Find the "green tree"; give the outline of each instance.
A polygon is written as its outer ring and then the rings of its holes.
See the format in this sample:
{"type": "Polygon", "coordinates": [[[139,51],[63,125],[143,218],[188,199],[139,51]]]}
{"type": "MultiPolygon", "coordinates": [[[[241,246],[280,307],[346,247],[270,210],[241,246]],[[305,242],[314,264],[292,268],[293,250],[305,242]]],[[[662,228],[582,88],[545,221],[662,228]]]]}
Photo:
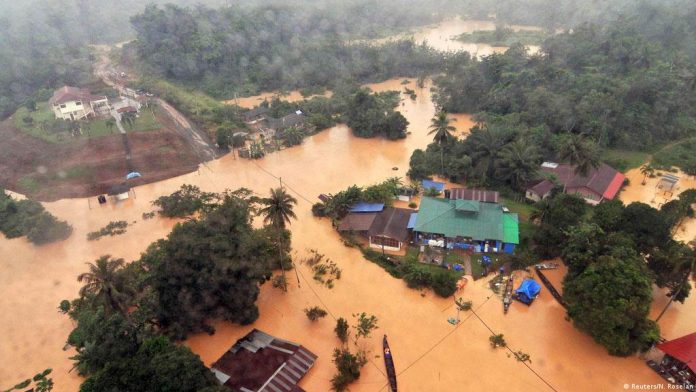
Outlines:
{"type": "Polygon", "coordinates": [[[125,125],[126,125],[132,130],[137,119],[136,114],[132,112],[125,112],[121,114],[121,122],[125,125]]]}
{"type": "Polygon", "coordinates": [[[114,119],[112,118],[110,118],[106,120],[105,124],[110,133],[113,133],[113,130],[116,124],[114,119]]]}
{"type": "Polygon", "coordinates": [[[496,161],[501,150],[505,143],[505,139],[503,133],[496,129],[492,129],[488,127],[484,127],[483,129],[479,128],[472,129],[470,136],[465,141],[467,146],[472,160],[474,169],[477,175],[484,181],[489,181],[493,176],[496,161]]]}
{"type": "Polygon", "coordinates": [[[579,329],[588,333],[599,343],[606,347],[610,354],[624,356],[649,349],[659,338],[659,329],[656,323],[647,319],[652,299],[651,283],[642,261],[637,256],[623,260],[608,256],[601,256],[574,279],[565,279],[563,286],[564,299],[568,305],[568,315],[579,329]]]}
{"type": "Polygon", "coordinates": [[[218,385],[212,373],[188,347],[175,345],[166,338],[161,336],[146,339],[132,357],[115,358],[102,369],[90,377],[81,385],[80,392],[135,391],[164,391],[179,392],[200,391],[206,388],[218,385]]]}
{"type": "Polygon", "coordinates": [[[80,296],[83,298],[93,297],[103,304],[106,312],[116,311],[122,314],[126,314],[129,297],[129,289],[120,273],[124,266],[124,260],[111,258],[109,255],[99,257],[94,263],[87,263],[89,271],[78,275],[77,281],[84,284],[80,290],[80,296]]]}
{"type": "Polygon", "coordinates": [[[506,145],[499,154],[499,160],[497,164],[497,171],[499,178],[507,182],[514,188],[522,191],[536,176],[541,158],[537,147],[531,144],[525,139],[518,139],[513,142],[506,145]]]}
{"type": "Polygon", "coordinates": [[[452,120],[447,117],[447,113],[443,111],[439,111],[431,120],[428,134],[433,136],[433,141],[440,146],[441,158],[441,174],[445,176],[444,161],[444,147],[453,137],[452,133],[457,129],[450,124],[452,120]]]}
{"type": "Polygon", "coordinates": [[[309,320],[314,322],[321,318],[325,317],[328,313],[323,309],[317,306],[315,306],[310,308],[305,308],[304,311],[306,315],[309,320]]]}
{"type": "Polygon", "coordinates": [[[216,142],[219,148],[224,149],[228,149],[231,143],[232,133],[231,129],[224,127],[219,127],[216,131],[216,142]]]}
{"type": "MultiPolygon", "coordinates": [[[[291,218],[296,220],[296,215],[293,210],[298,200],[286,192],[284,188],[281,187],[270,190],[270,197],[261,200],[262,207],[258,212],[263,216],[265,224],[270,224],[278,232],[278,239],[279,259],[281,271],[285,280],[285,267],[283,263],[282,240],[281,232],[285,230],[286,224],[290,224],[291,218]]],[[[287,281],[284,287],[284,291],[287,291],[287,281]]]]}
{"type": "Polygon", "coordinates": [[[600,163],[598,151],[595,144],[584,135],[576,134],[567,134],[561,140],[558,152],[559,158],[574,167],[573,171],[569,171],[566,179],[564,183],[564,187],[563,191],[565,191],[573,173],[579,175],[587,175],[591,169],[599,167],[600,163]]]}
{"type": "Polygon", "coordinates": [[[337,369],[337,374],[332,377],[331,382],[332,386],[331,391],[342,392],[347,390],[348,385],[360,378],[360,370],[367,362],[367,358],[364,352],[359,352],[355,354],[351,353],[348,348],[338,349],[338,348],[334,350],[333,359],[337,369]]]}
{"type": "Polygon", "coordinates": [[[655,172],[655,168],[649,163],[646,163],[640,167],[640,171],[644,176],[643,180],[642,181],[642,185],[646,185],[647,177],[649,176],[653,176],[655,172]]]}
{"type": "Polygon", "coordinates": [[[378,321],[377,317],[373,315],[369,315],[364,312],[352,315],[356,318],[356,323],[354,326],[355,332],[355,341],[356,345],[360,338],[368,338],[373,330],[375,330],[378,326],[378,321]]]}
{"type": "MultiPolygon", "coordinates": [[[[265,229],[253,230],[252,225],[252,200],[244,190],[226,193],[220,204],[197,220],[193,219],[176,225],[167,238],[152,244],[141,258],[144,267],[148,272],[147,283],[153,292],[155,303],[153,307],[154,317],[160,328],[173,338],[184,339],[189,333],[199,331],[214,332],[208,321],[212,318],[245,324],[249,324],[258,318],[258,309],[255,303],[259,293],[259,285],[271,278],[271,265],[275,248],[273,238],[276,232],[265,229]]],[[[288,252],[287,246],[280,251],[288,252]]]]}

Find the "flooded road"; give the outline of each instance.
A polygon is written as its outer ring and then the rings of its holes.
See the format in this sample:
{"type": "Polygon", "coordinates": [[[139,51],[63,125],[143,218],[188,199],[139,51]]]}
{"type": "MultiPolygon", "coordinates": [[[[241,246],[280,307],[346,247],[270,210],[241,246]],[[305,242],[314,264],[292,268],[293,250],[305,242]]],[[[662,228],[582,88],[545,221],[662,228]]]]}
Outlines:
{"type": "MultiPolygon", "coordinates": [[[[184,342],[209,365],[253,327],[304,345],[319,356],[315,367],[300,384],[308,392],[327,392],[334,369],[330,355],[339,342],[334,336],[335,316],[350,319],[353,313],[366,312],[379,317],[379,328],[365,344],[370,361],[350,391],[387,391],[383,362],[379,356],[381,334],[388,334],[402,391],[489,391],[514,390],[559,391],[622,391],[624,383],[659,383],[661,379],[636,357],[618,358],[608,356],[603,348],[572,327],[560,305],[543,288],[540,297],[530,308],[515,302],[507,315],[503,315],[501,300],[488,289],[485,281],[470,282],[458,296],[473,302],[477,317],[465,311],[460,324],[452,327],[446,320],[456,315],[452,300],[413,290],[361,256],[358,250],[344,246],[328,220],[313,218],[310,208],[320,193],[334,193],[353,184],[368,185],[395,175],[404,177],[412,150],[425,147],[431,139],[426,130],[434,111],[428,86],[419,90],[411,80],[409,87],[415,89],[419,97],[414,101],[402,95],[403,105],[398,108],[410,122],[408,138],[398,141],[354,138],[346,126],[337,126],[306,139],[302,145],[271,154],[258,161],[240,160],[228,155],[201,167],[199,172],[134,188],[134,197],[124,203],[100,207],[83,199],[70,199],[44,204],[49,211],[74,225],[75,231],[67,241],[37,248],[22,239],[10,240],[0,238],[0,359],[0,386],[4,387],[51,366],[57,391],[76,391],[81,379],[70,372],[72,353],[61,350],[73,323],[56,309],[60,300],[78,296],[77,275],[85,270],[85,263],[106,253],[133,261],[151,242],[167,235],[176,221],[159,218],[143,221],[142,213],[152,211],[151,200],[174,191],[182,184],[194,184],[209,192],[247,187],[263,195],[278,184],[278,176],[298,198],[297,219],[291,225],[295,261],[314,248],[336,262],[344,272],[332,290],[314,283],[308,267],[299,265],[300,288],[293,277],[288,294],[264,284],[258,303],[261,316],[255,324],[243,327],[227,323],[216,323],[216,335],[197,334],[184,342]],[[133,222],[126,234],[88,243],[84,235],[118,219],[133,222]],[[531,355],[530,369],[502,350],[489,347],[490,329],[504,335],[511,348],[531,355]],[[325,308],[331,315],[315,323],[310,323],[301,309],[316,305],[325,308]]],[[[674,324],[674,334],[686,332],[696,305],[692,299],[685,305],[674,306],[665,318],[674,324]]],[[[403,90],[400,79],[370,85],[375,91],[403,90]]],[[[456,128],[463,134],[473,125],[469,115],[457,115],[456,128]]],[[[549,273],[552,282],[560,282],[563,270],[549,273]]]]}

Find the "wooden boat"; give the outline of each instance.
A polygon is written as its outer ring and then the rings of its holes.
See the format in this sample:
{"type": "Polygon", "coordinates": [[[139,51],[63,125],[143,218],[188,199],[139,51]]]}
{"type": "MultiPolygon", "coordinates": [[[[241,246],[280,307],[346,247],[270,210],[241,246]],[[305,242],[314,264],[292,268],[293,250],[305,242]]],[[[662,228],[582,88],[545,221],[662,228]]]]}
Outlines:
{"type": "Polygon", "coordinates": [[[505,315],[507,313],[512,301],[512,293],[513,289],[512,284],[512,275],[509,275],[506,284],[503,299],[504,311],[505,315]]]}
{"type": "Polygon", "coordinates": [[[387,337],[388,336],[384,335],[383,340],[383,350],[385,365],[390,387],[392,392],[397,392],[397,386],[396,373],[393,360],[391,351],[387,341],[387,337]]]}

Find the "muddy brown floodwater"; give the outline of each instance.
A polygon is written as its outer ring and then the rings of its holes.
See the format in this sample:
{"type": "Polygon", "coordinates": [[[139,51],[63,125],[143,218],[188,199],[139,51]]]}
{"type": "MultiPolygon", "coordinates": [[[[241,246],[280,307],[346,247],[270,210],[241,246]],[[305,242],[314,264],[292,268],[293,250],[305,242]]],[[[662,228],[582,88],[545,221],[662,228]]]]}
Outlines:
{"type": "MultiPolygon", "coordinates": [[[[501,299],[492,293],[484,280],[469,283],[458,296],[472,301],[477,315],[462,313],[462,322],[455,327],[446,321],[456,313],[451,300],[409,289],[403,281],[392,278],[378,266],[364,259],[358,250],[344,246],[328,221],[312,217],[310,208],[320,193],[336,192],[352,184],[371,184],[395,175],[404,177],[412,150],[428,145],[427,127],[434,112],[429,86],[419,90],[411,79],[409,86],[419,95],[415,101],[403,96],[403,105],[399,109],[409,121],[411,134],[402,141],[354,138],[346,126],[336,126],[307,139],[302,145],[269,155],[258,161],[240,160],[228,155],[202,166],[199,172],[134,188],[135,197],[123,203],[99,207],[85,199],[70,199],[44,204],[49,211],[75,225],[74,234],[64,242],[36,248],[23,239],[8,240],[0,237],[0,387],[8,386],[47,367],[54,368],[55,391],[76,391],[81,380],[71,369],[70,352],[61,350],[73,323],[56,309],[60,300],[77,296],[79,287],[75,277],[86,269],[84,263],[106,253],[133,261],[152,241],[167,236],[176,221],[159,218],[143,221],[140,215],[153,210],[150,201],[176,190],[181,184],[195,184],[208,192],[247,187],[263,195],[278,184],[278,176],[298,198],[297,219],[291,224],[295,260],[306,254],[308,249],[316,249],[338,263],[344,274],[332,290],[315,284],[306,266],[299,265],[300,285],[293,279],[288,294],[264,284],[258,302],[261,316],[254,324],[245,327],[217,321],[215,335],[197,334],[185,342],[208,366],[251,328],[259,328],[280,337],[301,343],[320,356],[315,366],[300,384],[309,392],[326,392],[334,370],[330,353],[339,344],[333,333],[334,317],[352,318],[353,313],[366,311],[379,317],[379,329],[363,345],[372,353],[359,381],[350,387],[352,391],[387,391],[385,372],[380,353],[380,335],[388,333],[402,391],[450,391],[551,390],[547,383],[558,391],[623,391],[623,383],[658,383],[662,380],[637,357],[619,358],[608,356],[604,349],[564,320],[565,313],[545,289],[530,308],[515,302],[507,315],[503,315],[501,299]],[[116,219],[134,222],[126,234],[88,243],[84,235],[116,219]],[[506,351],[492,349],[487,341],[492,331],[503,333],[511,348],[529,353],[532,360],[529,368],[510,357],[506,351]],[[311,324],[301,310],[315,304],[328,310],[331,316],[311,324]]],[[[674,306],[666,318],[670,338],[688,332],[696,302],[674,306]]],[[[400,78],[371,86],[374,90],[403,89],[400,78]]],[[[463,134],[473,125],[469,115],[457,115],[456,127],[463,134]]],[[[564,270],[549,272],[550,279],[559,285],[564,270]]]]}
{"type": "MultiPolygon", "coordinates": [[[[455,37],[463,33],[470,33],[476,31],[490,31],[495,30],[495,25],[493,21],[472,20],[456,17],[436,24],[415,29],[413,32],[403,33],[388,37],[369,41],[369,42],[382,43],[391,40],[408,38],[412,37],[416,43],[426,42],[432,47],[441,51],[466,51],[479,58],[493,54],[505,52],[508,48],[504,46],[492,46],[488,44],[478,43],[467,43],[456,40],[455,37]]],[[[516,31],[526,30],[527,31],[538,31],[542,28],[531,26],[514,25],[510,27],[516,31]]],[[[540,47],[535,45],[526,45],[530,53],[535,53],[539,51],[540,47]]]]}

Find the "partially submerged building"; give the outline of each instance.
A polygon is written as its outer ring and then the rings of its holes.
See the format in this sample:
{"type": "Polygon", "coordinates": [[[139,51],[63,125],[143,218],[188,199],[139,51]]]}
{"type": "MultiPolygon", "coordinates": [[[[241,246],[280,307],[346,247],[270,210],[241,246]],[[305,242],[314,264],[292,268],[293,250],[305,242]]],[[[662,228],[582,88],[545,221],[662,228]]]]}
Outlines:
{"type": "Polygon", "coordinates": [[[220,383],[233,391],[250,392],[305,392],[302,388],[297,385],[300,380],[312,367],[316,361],[317,356],[299,344],[280,339],[259,330],[255,329],[238,341],[216,361],[212,364],[211,369],[220,383]]]}
{"type": "Polygon", "coordinates": [[[371,248],[393,251],[399,251],[404,248],[408,244],[410,233],[408,225],[413,211],[409,209],[393,208],[385,208],[383,204],[359,203],[352,207],[350,211],[341,221],[338,226],[338,231],[344,233],[352,233],[360,236],[366,239],[371,248]]]}
{"type": "Polygon", "coordinates": [[[50,106],[53,111],[56,118],[71,121],[85,119],[100,114],[108,114],[110,109],[107,96],[96,96],[91,94],[91,90],[68,86],[64,86],[54,92],[52,97],[48,101],[50,106]]]}
{"type": "MultiPolygon", "coordinates": [[[[565,188],[565,192],[569,194],[576,194],[584,198],[587,203],[595,205],[604,200],[610,200],[614,199],[623,185],[626,177],[621,173],[609,166],[603,163],[597,168],[591,168],[586,176],[575,172],[577,167],[567,164],[560,164],[552,162],[544,162],[541,166],[541,172],[555,178],[555,180],[560,186],[565,188]]],[[[538,201],[548,197],[555,184],[553,180],[549,179],[545,179],[529,186],[526,191],[526,197],[531,200],[538,201]]]]}
{"type": "Polygon", "coordinates": [[[469,200],[456,200],[427,197],[423,197],[413,227],[414,239],[418,244],[442,247],[449,249],[463,249],[475,252],[497,252],[512,253],[519,242],[519,219],[517,214],[508,212],[501,204],[469,200]]]}
{"type": "Polygon", "coordinates": [[[658,344],[655,348],[664,354],[664,355],[658,366],[664,372],[663,376],[668,379],[671,383],[681,385],[683,390],[693,390],[696,383],[696,332],[670,341],[658,344]]]}

